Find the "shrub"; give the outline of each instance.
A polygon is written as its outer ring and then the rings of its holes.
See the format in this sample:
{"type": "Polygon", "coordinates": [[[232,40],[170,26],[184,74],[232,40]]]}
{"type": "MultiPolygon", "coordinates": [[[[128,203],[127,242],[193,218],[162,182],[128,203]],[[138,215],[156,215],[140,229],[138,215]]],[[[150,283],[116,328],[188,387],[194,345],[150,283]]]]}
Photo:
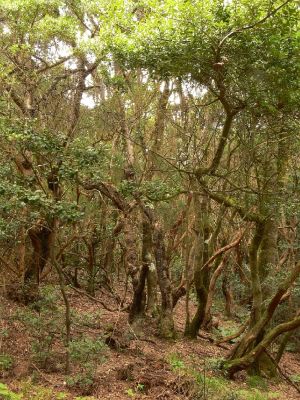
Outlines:
{"type": "Polygon", "coordinates": [[[14,364],[14,360],[13,357],[7,354],[0,354],[0,372],[8,371],[12,368],[14,364]]]}

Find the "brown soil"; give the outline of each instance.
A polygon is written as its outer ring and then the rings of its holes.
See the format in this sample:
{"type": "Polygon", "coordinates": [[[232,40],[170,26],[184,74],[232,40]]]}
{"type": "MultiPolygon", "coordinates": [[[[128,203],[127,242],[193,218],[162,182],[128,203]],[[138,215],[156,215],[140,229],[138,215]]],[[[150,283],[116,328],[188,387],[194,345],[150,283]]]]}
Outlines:
{"type": "MultiPolygon", "coordinates": [[[[176,307],[175,318],[178,337],[177,341],[165,341],[157,337],[156,324],[154,318],[148,317],[138,324],[131,326],[127,323],[128,315],[126,311],[107,311],[98,303],[78,293],[73,291],[69,293],[72,309],[82,314],[87,313],[92,314],[101,311],[96,327],[73,326],[73,336],[80,332],[95,338],[105,335],[111,338],[106,340],[110,347],[106,354],[106,361],[97,367],[97,378],[92,395],[97,399],[126,400],[130,398],[139,399],[195,399],[194,394],[195,386],[193,377],[183,373],[181,362],[195,371],[212,377],[216,373],[211,370],[210,360],[225,357],[231,346],[227,344],[219,348],[211,342],[209,333],[202,332],[199,339],[192,341],[181,339],[185,317],[185,305],[183,299],[176,307]],[[173,358],[180,360],[178,367],[169,361],[173,358]]],[[[6,383],[14,390],[18,390],[19,382],[31,376],[34,371],[39,380],[39,384],[59,391],[70,392],[70,400],[79,395],[78,391],[69,389],[66,385],[66,377],[62,372],[42,370],[32,363],[30,356],[30,336],[22,324],[18,321],[11,318],[21,306],[14,302],[1,298],[2,317],[1,322],[1,329],[9,331],[9,336],[3,339],[1,345],[1,352],[12,355],[15,360],[15,366],[11,372],[2,374],[1,382],[6,383]]],[[[299,393],[283,379],[275,383],[270,383],[269,390],[280,392],[278,399],[292,400],[300,398],[299,393]]],[[[281,363],[282,370],[289,376],[300,375],[300,354],[286,353],[281,363]]],[[[247,388],[245,375],[241,375],[237,381],[227,383],[232,386],[233,391],[247,388]]],[[[101,293],[101,301],[111,308],[117,308],[111,297],[101,293]]]]}

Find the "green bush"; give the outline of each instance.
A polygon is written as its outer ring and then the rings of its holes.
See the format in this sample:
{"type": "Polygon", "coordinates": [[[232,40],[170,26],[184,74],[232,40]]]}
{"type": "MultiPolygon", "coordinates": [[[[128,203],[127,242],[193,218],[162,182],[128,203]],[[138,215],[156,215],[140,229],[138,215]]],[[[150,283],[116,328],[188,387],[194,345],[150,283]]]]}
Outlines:
{"type": "Polygon", "coordinates": [[[94,362],[98,361],[103,362],[105,358],[104,355],[107,349],[106,344],[100,339],[95,339],[84,337],[70,342],[70,358],[75,361],[79,363],[94,362]]]}
{"type": "Polygon", "coordinates": [[[85,371],[77,374],[73,376],[67,377],[66,382],[68,387],[70,388],[79,390],[83,395],[87,395],[91,394],[94,387],[95,381],[95,375],[94,373],[91,365],[87,365],[89,366],[86,366],[85,371]]]}
{"type": "Polygon", "coordinates": [[[13,366],[14,365],[14,361],[13,357],[7,354],[0,354],[0,370],[1,372],[5,371],[9,371],[13,366]]]}
{"type": "Polygon", "coordinates": [[[64,329],[61,328],[64,326],[64,309],[59,306],[59,291],[54,287],[51,286],[41,287],[41,294],[39,299],[28,307],[23,309],[16,314],[16,318],[22,322],[29,332],[32,338],[31,344],[32,358],[33,362],[37,364],[42,369],[54,368],[55,370],[60,367],[61,356],[54,351],[54,346],[56,342],[64,342],[64,329]]]}
{"type": "Polygon", "coordinates": [[[83,395],[87,395],[91,394],[95,383],[96,374],[95,374],[97,363],[105,361],[105,354],[107,347],[101,339],[94,339],[86,337],[71,341],[69,348],[70,352],[70,358],[73,362],[74,366],[78,366],[80,370],[77,374],[69,377],[66,380],[68,387],[78,389],[83,395]]]}

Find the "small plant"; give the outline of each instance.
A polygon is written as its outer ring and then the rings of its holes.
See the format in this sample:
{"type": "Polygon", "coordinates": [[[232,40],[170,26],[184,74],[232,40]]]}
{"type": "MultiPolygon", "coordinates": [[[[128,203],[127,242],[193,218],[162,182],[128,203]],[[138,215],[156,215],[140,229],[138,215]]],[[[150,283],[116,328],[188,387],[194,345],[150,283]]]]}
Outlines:
{"type": "Polygon", "coordinates": [[[99,321],[101,316],[101,311],[97,312],[89,313],[88,312],[84,313],[78,313],[74,311],[72,313],[72,320],[74,325],[85,326],[94,329],[99,329],[100,325],[99,321]]]}
{"type": "Polygon", "coordinates": [[[0,398],[4,400],[20,400],[22,399],[22,395],[17,394],[11,391],[7,386],[7,385],[0,383],[0,398]]]}
{"type": "Polygon", "coordinates": [[[125,391],[125,392],[130,398],[134,398],[136,395],[135,391],[131,388],[130,388],[126,390],[125,391]]]}
{"type": "Polygon", "coordinates": [[[6,328],[1,328],[0,330],[0,334],[1,340],[9,337],[9,330],[6,328]]]}
{"type": "Polygon", "coordinates": [[[63,392],[59,392],[58,394],[57,392],[56,399],[57,400],[64,400],[68,398],[68,395],[67,394],[63,392]]]}
{"type": "Polygon", "coordinates": [[[59,306],[59,301],[58,292],[51,287],[43,287],[41,290],[41,297],[29,307],[20,311],[16,314],[16,318],[21,321],[28,330],[30,334],[33,338],[31,346],[33,360],[40,368],[45,369],[51,367],[56,369],[58,365],[59,355],[54,352],[54,346],[57,341],[63,341],[63,336],[61,327],[64,323],[64,312],[59,306]]]}
{"type": "Polygon", "coordinates": [[[290,378],[294,383],[300,383],[300,374],[294,374],[296,375],[291,375],[290,378]]]}
{"type": "Polygon", "coordinates": [[[67,377],[66,382],[68,387],[71,388],[75,388],[79,390],[83,395],[87,395],[91,394],[94,387],[95,379],[94,373],[90,366],[87,366],[84,372],[82,372],[70,377],[67,377]]]}
{"type": "Polygon", "coordinates": [[[171,353],[168,359],[168,360],[173,370],[184,370],[186,367],[184,362],[180,359],[180,355],[176,353],[171,353]]]}
{"type": "Polygon", "coordinates": [[[138,383],[136,387],[136,390],[140,392],[143,392],[145,388],[145,385],[140,383],[138,383]]]}
{"type": "Polygon", "coordinates": [[[74,400],[96,400],[95,397],[91,396],[77,396],[79,397],[75,397],[74,400]]]}
{"type": "Polygon", "coordinates": [[[7,354],[0,354],[0,372],[7,371],[8,371],[13,367],[14,363],[13,357],[7,354]]]}
{"type": "Polygon", "coordinates": [[[77,396],[79,397],[75,397],[74,400],[96,400],[95,397],[91,396],[77,396]]]}
{"type": "Polygon", "coordinates": [[[138,383],[135,388],[130,388],[126,390],[125,391],[125,392],[129,397],[134,398],[137,394],[142,393],[144,392],[145,386],[143,384],[139,383],[138,383]]]}
{"type": "Polygon", "coordinates": [[[100,361],[103,362],[104,360],[104,353],[106,352],[107,348],[104,342],[100,339],[95,340],[87,337],[78,340],[74,340],[70,342],[70,357],[75,361],[81,363],[100,361]]]}
{"type": "Polygon", "coordinates": [[[74,387],[80,390],[83,395],[88,395],[92,392],[95,382],[95,375],[96,367],[97,363],[105,361],[104,355],[107,349],[107,347],[104,342],[100,339],[94,340],[94,339],[85,337],[80,339],[71,341],[69,351],[70,349],[70,358],[74,365],[78,365],[80,368],[80,372],[73,376],[67,378],[66,382],[69,387],[74,387]]]}

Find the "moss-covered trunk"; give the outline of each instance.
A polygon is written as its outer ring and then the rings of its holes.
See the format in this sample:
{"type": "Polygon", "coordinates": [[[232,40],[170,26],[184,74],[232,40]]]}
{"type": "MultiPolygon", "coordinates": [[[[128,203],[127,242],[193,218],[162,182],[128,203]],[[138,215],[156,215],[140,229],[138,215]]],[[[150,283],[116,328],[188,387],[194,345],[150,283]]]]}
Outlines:
{"type": "Polygon", "coordinates": [[[197,236],[197,242],[195,252],[196,252],[194,270],[194,282],[197,298],[197,310],[188,326],[186,327],[185,336],[192,338],[196,338],[199,330],[204,320],[210,279],[210,273],[208,268],[202,268],[209,256],[209,238],[210,232],[208,206],[209,206],[207,197],[200,203],[198,196],[194,196],[195,220],[195,229],[197,236]]]}
{"type": "Polygon", "coordinates": [[[172,289],[170,275],[168,266],[166,260],[166,254],[164,237],[162,228],[159,222],[157,220],[154,224],[154,232],[153,236],[155,259],[156,263],[156,267],[158,279],[161,295],[161,304],[160,327],[160,335],[165,338],[174,338],[175,334],[174,322],[173,317],[173,308],[172,289]]]}

